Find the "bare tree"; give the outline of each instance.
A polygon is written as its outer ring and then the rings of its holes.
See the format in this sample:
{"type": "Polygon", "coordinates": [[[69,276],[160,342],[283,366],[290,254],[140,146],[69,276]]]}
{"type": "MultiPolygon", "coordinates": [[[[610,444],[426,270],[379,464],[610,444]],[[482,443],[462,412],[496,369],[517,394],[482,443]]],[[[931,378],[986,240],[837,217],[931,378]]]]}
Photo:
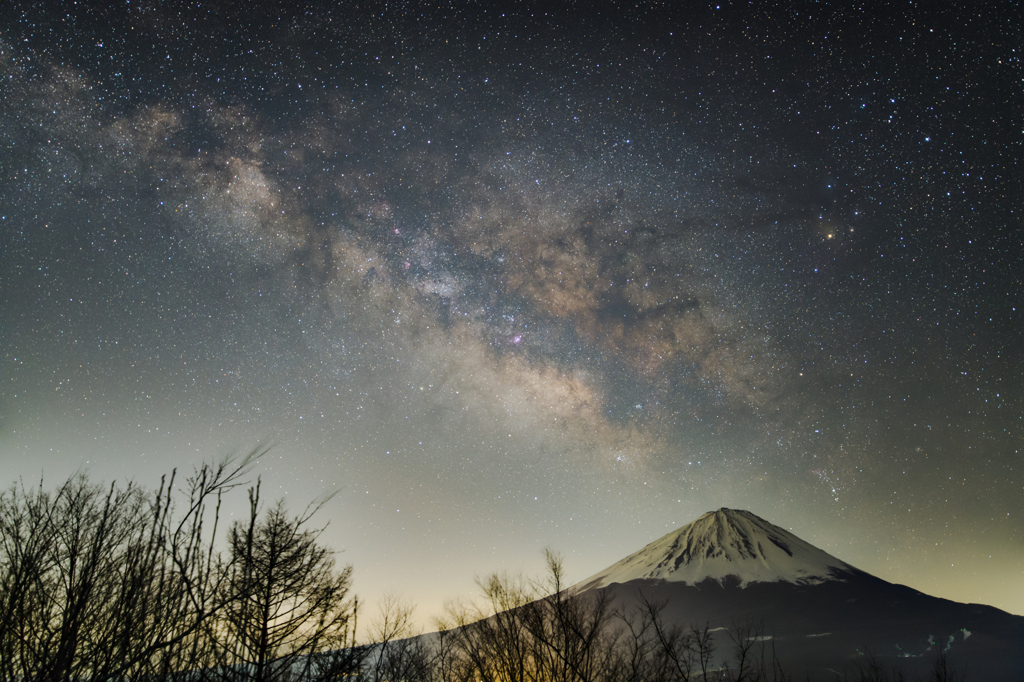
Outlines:
{"type": "Polygon", "coordinates": [[[457,679],[472,679],[484,682],[524,682],[532,679],[532,650],[523,609],[534,597],[530,583],[521,575],[495,573],[476,581],[483,598],[483,604],[451,603],[446,606],[446,620],[452,626],[453,648],[457,655],[457,679]]]}
{"type": "Polygon", "coordinates": [[[318,542],[322,529],[308,531],[305,527],[321,504],[311,507],[298,516],[289,516],[283,501],[278,501],[264,516],[260,516],[259,485],[250,490],[250,519],[231,526],[228,541],[227,580],[224,593],[225,606],[217,635],[222,649],[221,672],[230,679],[269,682],[297,677],[308,679],[319,674],[317,666],[325,660],[324,652],[350,648],[354,645],[355,602],[347,598],[351,585],[351,565],[337,571],[332,551],[318,542]]]}
{"type": "Polygon", "coordinates": [[[664,657],[658,656],[660,644],[656,637],[650,613],[645,609],[631,609],[627,611],[616,611],[616,617],[620,622],[619,630],[621,634],[617,649],[618,657],[615,678],[624,682],[661,682],[667,679],[664,667],[664,657]]]}
{"type": "Polygon", "coordinates": [[[53,531],[48,522],[48,512],[51,501],[40,485],[40,489],[31,493],[14,486],[0,496],[0,598],[0,676],[5,680],[27,678],[39,667],[34,654],[35,646],[31,635],[35,627],[32,621],[36,613],[41,613],[46,599],[46,590],[41,589],[41,577],[51,572],[49,548],[53,531]]]}
{"type": "Polygon", "coordinates": [[[202,465],[186,480],[184,508],[178,520],[175,516],[174,472],[166,487],[162,481],[153,505],[155,543],[163,548],[161,560],[155,567],[156,593],[142,604],[142,612],[149,615],[155,634],[149,649],[141,649],[140,665],[131,670],[116,671],[116,676],[129,671],[153,679],[166,679],[181,673],[195,678],[196,672],[215,660],[214,638],[210,635],[217,629],[217,619],[225,605],[223,587],[227,577],[216,540],[223,496],[243,484],[253,462],[267,452],[268,448],[261,445],[239,460],[226,459],[215,465],[202,465]]]}
{"type": "Polygon", "coordinates": [[[413,606],[393,594],[387,594],[382,599],[377,618],[369,629],[372,644],[368,646],[368,663],[365,674],[374,682],[383,682],[387,680],[404,680],[408,682],[426,681],[431,678],[434,659],[437,654],[424,638],[414,637],[412,625],[413,606]]]}
{"type": "Polygon", "coordinates": [[[431,678],[440,682],[455,682],[460,678],[456,676],[459,660],[456,644],[457,637],[453,630],[455,626],[453,620],[447,616],[442,616],[435,619],[436,632],[434,646],[434,654],[431,660],[431,678]]]}
{"type": "Polygon", "coordinates": [[[566,586],[562,559],[556,554],[546,549],[545,556],[548,571],[545,580],[534,584],[535,593],[544,595],[524,608],[526,626],[533,641],[533,659],[539,678],[579,682],[590,682],[603,678],[615,665],[613,657],[619,635],[613,627],[613,612],[606,592],[576,594],[566,586]]]}
{"type": "Polygon", "coordinates": [[[777,655],[774,635],[766,633],[763,622],[753,619],[738,621],[727,631],[732,644],[732,656],[719,672],[719,677],[725,682],[786,682],[791,679],[783,667],[777,655]]]}
{"type": "Polygon", "coordinates": [[[603,593],[579,595],[566,588],[562,560],[552,552],[546,552],[547,574],[542,580],[529,580],[518,574],[496,573],[477,581],[483,600],[480,604],[453,603],[446,606],[446,616],[438,621],[440,650],[433,658],[444,666],[441,678],[445,680],[480,680],[484,682],[536,682],[552,680],[563,682],[594,682],[605,679],[616,679],[622,666],[617,649],[618,633],[607,596],[603,593]]]}
{"type": "Polygon", "coordinates": [[[5,605],[0,637],[5,642],[0,658],[8,677],[24,676],[51,681],[103,677],[125,662],[116,652],[130,640],[138,641],[140,633],[131,627],[137,615],[136,606],[147,586],[139,581],[140,565],[153,563],[152,540],[146,524],[143,494],[132,486],[122,489],[112,486],[106,491],[90,483],[83,475],[68,480],[53,496],[40,489],[32,493],[12,487],[4,501],[2,536],[7,562],[4,578],[5,605]]]}
{"type": "MultiPolygon", "coordinates": [[[[631,628],[635,636],[651,637],[651,642],[643,648],[647,651],[659,679],[675,680],[686,682],[691,679],[708,679],[715,644],[710,633],[710,626],[692,626],[687,629],[677,624],[666,624],[663,617],[665,602],[655,602],[641,593],[638,597],[639,618],[643,628],[631,628]]],[[[632,648],[640,648],[635,643],[632,648]]]]}
{"type": "Polygon", "coordinates": [[[210,591],[214,532],[203,532],[208,503],[236,485],[259,450],[237,462],[226,460],[215,466],[203,465],[189,481],[189,503],[180,518],[176,518],[172,492],[174,476],[149,495],[133,484],[104,488],[90,483],[84,475],[72,477],[54,493],[14,486],[0,495],[0,676],[6,680],[97,680],[156,673],[184,663],[172,654],[189,637],[197,636],[218,605],[204,598],[210,591]]]}

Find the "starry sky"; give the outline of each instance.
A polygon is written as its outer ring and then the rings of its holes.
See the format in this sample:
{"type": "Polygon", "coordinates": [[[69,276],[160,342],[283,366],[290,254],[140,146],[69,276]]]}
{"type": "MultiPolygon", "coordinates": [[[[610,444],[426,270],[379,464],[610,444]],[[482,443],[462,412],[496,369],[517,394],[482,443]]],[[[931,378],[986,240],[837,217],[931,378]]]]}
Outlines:
{"type": "Polygon", "coordinates": [[[581,580],[706,511],[724,506],[748,509],[863,570],[935,595],[1024,613],[1024,318],[1021,313],[1024,116],[1023,18],[1017,3],[637,3],[326,3],[12,0],[0,10],[0,465],[4,481],[57,483],[79,469],[102,481],[131,478],[154,487],[162,474],[267,443],[273,446],[254,468],[268,497],[285,496],[293,510],[337,490],[318,516],[328,541],[355,570],[355,591],[371,606],[386,591],[405,596],[425,626],[445,599],[471,594],[475,576],[502,569],[539,571],[545,546],[564,554],[569,580],[581,580]]]}

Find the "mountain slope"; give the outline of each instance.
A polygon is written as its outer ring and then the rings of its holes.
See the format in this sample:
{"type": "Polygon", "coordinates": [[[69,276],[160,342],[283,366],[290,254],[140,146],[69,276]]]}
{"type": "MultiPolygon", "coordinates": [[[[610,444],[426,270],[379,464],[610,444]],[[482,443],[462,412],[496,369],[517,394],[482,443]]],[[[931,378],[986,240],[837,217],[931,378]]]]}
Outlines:
{"type": "Polygon", "coordinates": [[[908,587],[892,584],[849,565],[750,512],[723,508],[706,514],[576,585],[575,590],[582,594],[603,592],[621,613],[629,613],[652,603],[664,605],[662,614],[668,624],[684,628],[706,624],[721,635],[716,641],[720,649],[729,647],[730,637],[744,623],[761,626],[790,675],[812,679],[833,679],[867,665],[871,658],[885,667],[900,667],[910,676],[928,674],[938,654],[943,653],[972,679],[1024,681],[1024,618],[984,605],[959,603],[927,595],[908,587]]]}
{"type": "Polygon", "coordinates": [[[709,579],[721,582],[732,575],[743,588],[752,583],[765,582],[788,582],[796,584],[816,584],[829,580],[841,580],[860,571],[748,511],[723,508],[705,514],[689,524],[664,536],[579,584],[578,589],[591,589],[634,580],[662,580],[693,585],[709,579]]]}
{"type": "Polygon", "coordinates": [[[568,668],[588,672],[572,678],[616,682],[621,679],[671,679],[698,678],[695,665],[707,670],[707,679],[806,679],[810,681],[924,679],[957,679],[1024,682],[1024,618],[985,605],[963,604],[927,595],[909,587],[893,584],[855,568],[747,511],[719,509],[657,540],[565,592],[549,596],[523,587],[523,582],[497,576],[480,584],[488,596],[483,611],[462,612],[454,618],[457,628],[410,639],[410,649],[394,648],[386,656],[402,658],[404,651],[426,651],[440,661],[443,648],[449,670],[461,670],[462,679],[519,679],[525,669],[544,670],[563,680],[568,668]],[[935,668],[949,663],[954,674],[935,668]]]}

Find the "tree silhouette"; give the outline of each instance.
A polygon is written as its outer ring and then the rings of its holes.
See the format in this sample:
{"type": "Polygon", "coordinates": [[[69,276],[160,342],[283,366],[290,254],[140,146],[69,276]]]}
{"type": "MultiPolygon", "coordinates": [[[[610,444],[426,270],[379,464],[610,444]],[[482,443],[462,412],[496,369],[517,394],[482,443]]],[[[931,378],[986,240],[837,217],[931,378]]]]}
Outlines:
{"type": "Polygon", "coordinates": [[[217,599],[219,576],[214,543],[221,494],[235,487],[262,450],[255,450],[244,458],[199,467],[186,482],[186,503],[181,510],[175,505],[174,475],[162,481],[159,489],[148,493],[133,484],[104,487],[90,483],[85,475],[73,476],[54,492],[15,485],[0,494],[0,680],[91,680],[134,677],[164,678],[174,671],[197,667],[205,630],[223,604],[217,599]]]}
{"type": "MultiPolygon", "coordinates": [[[[219,633],[222,652],[221,674],[231,679],[273,682],[295,678],[314,679],[328,674],[321,668],[325,652],[349,649],[353,646],[356,602],[348,599],[351,582],[351,565],[337,571],[332,550],[318,543],[322,529],[309,530],[304,528],[319,505],[297,516],[289,516],[283,501],[279,501],[261,517],[259,507],[259,485],[250,492],[250,517],[248,521],[235,523],[229,531],[225,607],[219,633]]],[[[330,674],[340,674],[335,668],[330,674]]]]}

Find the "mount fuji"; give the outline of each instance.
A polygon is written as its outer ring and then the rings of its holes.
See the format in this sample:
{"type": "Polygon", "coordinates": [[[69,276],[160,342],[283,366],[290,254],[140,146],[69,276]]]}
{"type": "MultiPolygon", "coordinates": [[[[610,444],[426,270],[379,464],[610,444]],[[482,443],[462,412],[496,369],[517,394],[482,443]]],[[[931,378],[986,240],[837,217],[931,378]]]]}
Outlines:
{"type": "Polygon", "coordinates": [[[747,511],[723,508],[704,514],[693,522],[666,535],[580,584],[580,589],[587,589],[638,580],[662,580],[693,585],[711,579],[721,582],[728,578],[738,582],[741,587],[763,582],[786,582],[800,585],[819,584],[828,580],[841,580],[860,571],[784,530],[747,511]]]}
{"type": "Polygon", "coordinates": [[[927,595],[903,585],[892,584],[858,569],[748,511],[722,508],[705,514],[574,586],[578,595],[603,591],[621,612],[639,607],[642,601],[664,604],[663,618],[679,626],[706,625],[722,634],[745,622],[760,624],[789,673],[812,679],[836,679],[873,661],[887,668],[897,666],[911,675],[929,673],[940,652],[973,680],[1024,680],[1024,618],[986,605],[960,603],[927,595]]]}

